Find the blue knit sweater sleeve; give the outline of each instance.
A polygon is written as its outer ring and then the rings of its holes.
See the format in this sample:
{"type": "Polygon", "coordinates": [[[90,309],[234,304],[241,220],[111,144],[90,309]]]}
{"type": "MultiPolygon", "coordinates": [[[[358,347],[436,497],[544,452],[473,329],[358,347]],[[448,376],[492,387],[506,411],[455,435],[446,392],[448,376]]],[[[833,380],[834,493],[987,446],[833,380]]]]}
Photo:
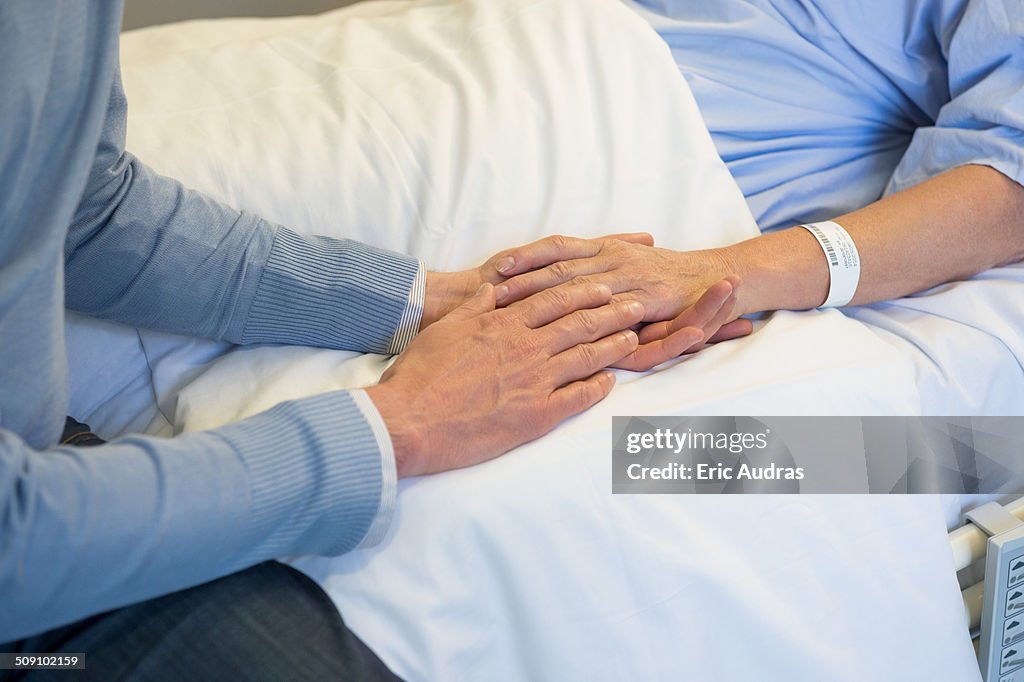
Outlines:
{"type": "Polygon", "coordinates": [[[186,434],[172,439],[131,436],[94,448],[57,447],[44,451],[34,450],[13,432],[0,428],[0,631],[0,642],[12,641],[104,611],[202,583],[265,560],[292,554],[340,554],[357,546],[367,536],[384,502],[380,447],[365,393],[333,393],[280,405],[250,419],[212,431],[186,434]]]}
{"type": "Polygon", "coordinates": [[[127,107],[119,75],[115,71],[105,126],[88,180],[65,244],[65,287],[67,307],[86,314],[146,328],[242,343],[263,342],[316,346],[381,353],[398,352],[418,328],[423,276],[422,265],[415,259],[346,240],[303,236],[248,213],[238,211],[154,172],[124,149],[127,107]]]}

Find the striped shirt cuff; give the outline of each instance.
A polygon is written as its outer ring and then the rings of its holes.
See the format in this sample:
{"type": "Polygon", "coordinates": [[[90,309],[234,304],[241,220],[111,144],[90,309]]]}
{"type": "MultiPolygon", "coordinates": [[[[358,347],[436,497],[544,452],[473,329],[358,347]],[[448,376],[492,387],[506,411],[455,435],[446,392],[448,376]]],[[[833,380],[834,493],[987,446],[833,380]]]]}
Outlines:
{"type": "Polygon", "coordinates": [[[369,396],[362,390],[355,390],[350,392],[354,402],[360,408],[376,439],[381,455],[381,488],[380,501],[376,515],[365,537],[359,545],[360,548],[375,546],[381,542],[389,529],[396,505],[397,485],[397,473],[392,441],[381,416],[369,396]]]}
{"type": "Polygon", "coordinates": [[[241,343],[276,343],[322,347],[387,354],[401,350],[416,333],[421,318],[425,277],[423,266],[417,259],[365,245],[354,241],[301,235],[279,227],[250,305],[241,337],[241,343]]]}
{"type": "Polygon", "coordinates": [[[418,332],[422,318],[425,295],[425,283],[426,273],[424,265],[420,262],[414,283],[394,337],[389,350],[390,354],[398,354],[408,345],[418,332]]]}
{"type": "MultiPolygon", "coordinates": [[[[211,432],[232,444],[241,457],[249,476],[250,504],[246,542],[251,548],[245,564],[296,554],[339,555],[365,542],[383,508],[386,470],[382,469],[381,438],[361,400],[369,400],[348,392],[333,392],[280,404],[263,413],[211,432]]],[[[388,505],[394,507],[393,481],[388,505]]]]}

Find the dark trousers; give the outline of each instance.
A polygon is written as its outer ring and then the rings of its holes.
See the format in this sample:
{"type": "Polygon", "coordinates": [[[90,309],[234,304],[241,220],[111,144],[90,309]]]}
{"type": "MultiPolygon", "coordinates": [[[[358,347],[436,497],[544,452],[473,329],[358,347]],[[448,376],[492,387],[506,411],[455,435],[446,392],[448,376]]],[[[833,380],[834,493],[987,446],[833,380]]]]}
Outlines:
{"type": "Polygon", "coordinates": [[[0,644],[0,653],[84,653],[87,669],[68,671],[39,670],[0,671],[0,680],[173,680],[289,680],[394,681],[399,680],[361,640],[348,630],[332,601],[315,582],[291,567],[275,562],[267,562],[209,583],[93,617],[13,644],[0,644]]]}

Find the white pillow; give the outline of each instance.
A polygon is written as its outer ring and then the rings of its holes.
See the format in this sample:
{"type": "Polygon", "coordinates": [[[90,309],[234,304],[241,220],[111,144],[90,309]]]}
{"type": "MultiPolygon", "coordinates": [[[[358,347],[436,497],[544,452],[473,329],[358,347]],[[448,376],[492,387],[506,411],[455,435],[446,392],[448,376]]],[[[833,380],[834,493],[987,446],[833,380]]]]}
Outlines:
{"type": "Polygon", "coordinates": [[[128,148],[158,170],[225,201],[301,231],[355,239],[422,257],[433,269],[474,266],[494,251],[554,232],[597,235],[610,231],[648,230],[674,248],[697,248],[733,242],[756,234],[753,220],[712,144],[693,99],[663,43],[644,22],[614,0],[463,0],[444,2],[367,2],[313,18],[186,24],[125,34],[122,43],[122,71],[129,102],[128,148]]]}

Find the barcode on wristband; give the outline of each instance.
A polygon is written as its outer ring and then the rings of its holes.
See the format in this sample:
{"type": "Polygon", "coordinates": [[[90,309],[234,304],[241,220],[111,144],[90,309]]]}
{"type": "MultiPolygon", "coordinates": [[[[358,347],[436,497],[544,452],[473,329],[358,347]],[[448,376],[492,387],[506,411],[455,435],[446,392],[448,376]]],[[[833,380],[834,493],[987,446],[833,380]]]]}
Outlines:
{"type": "Polygon", "coordinates": [[[829,273],[829,289],[827,297],[820,307],[840,307],[849,303],[853,298],[859,285],[860,271],[860,258],[854,241],[842,226],[832,221],[800,225],[813,235],[826,257],[829,273]]]}
{"type": "Polygon", "coordinates": [[[813,224],[805,226],[813,232],[818,238],[821,245],[824,249],[831,266],[835,267],[839,265],[839,260],[830,240],[820,228],[813,224]]]}

